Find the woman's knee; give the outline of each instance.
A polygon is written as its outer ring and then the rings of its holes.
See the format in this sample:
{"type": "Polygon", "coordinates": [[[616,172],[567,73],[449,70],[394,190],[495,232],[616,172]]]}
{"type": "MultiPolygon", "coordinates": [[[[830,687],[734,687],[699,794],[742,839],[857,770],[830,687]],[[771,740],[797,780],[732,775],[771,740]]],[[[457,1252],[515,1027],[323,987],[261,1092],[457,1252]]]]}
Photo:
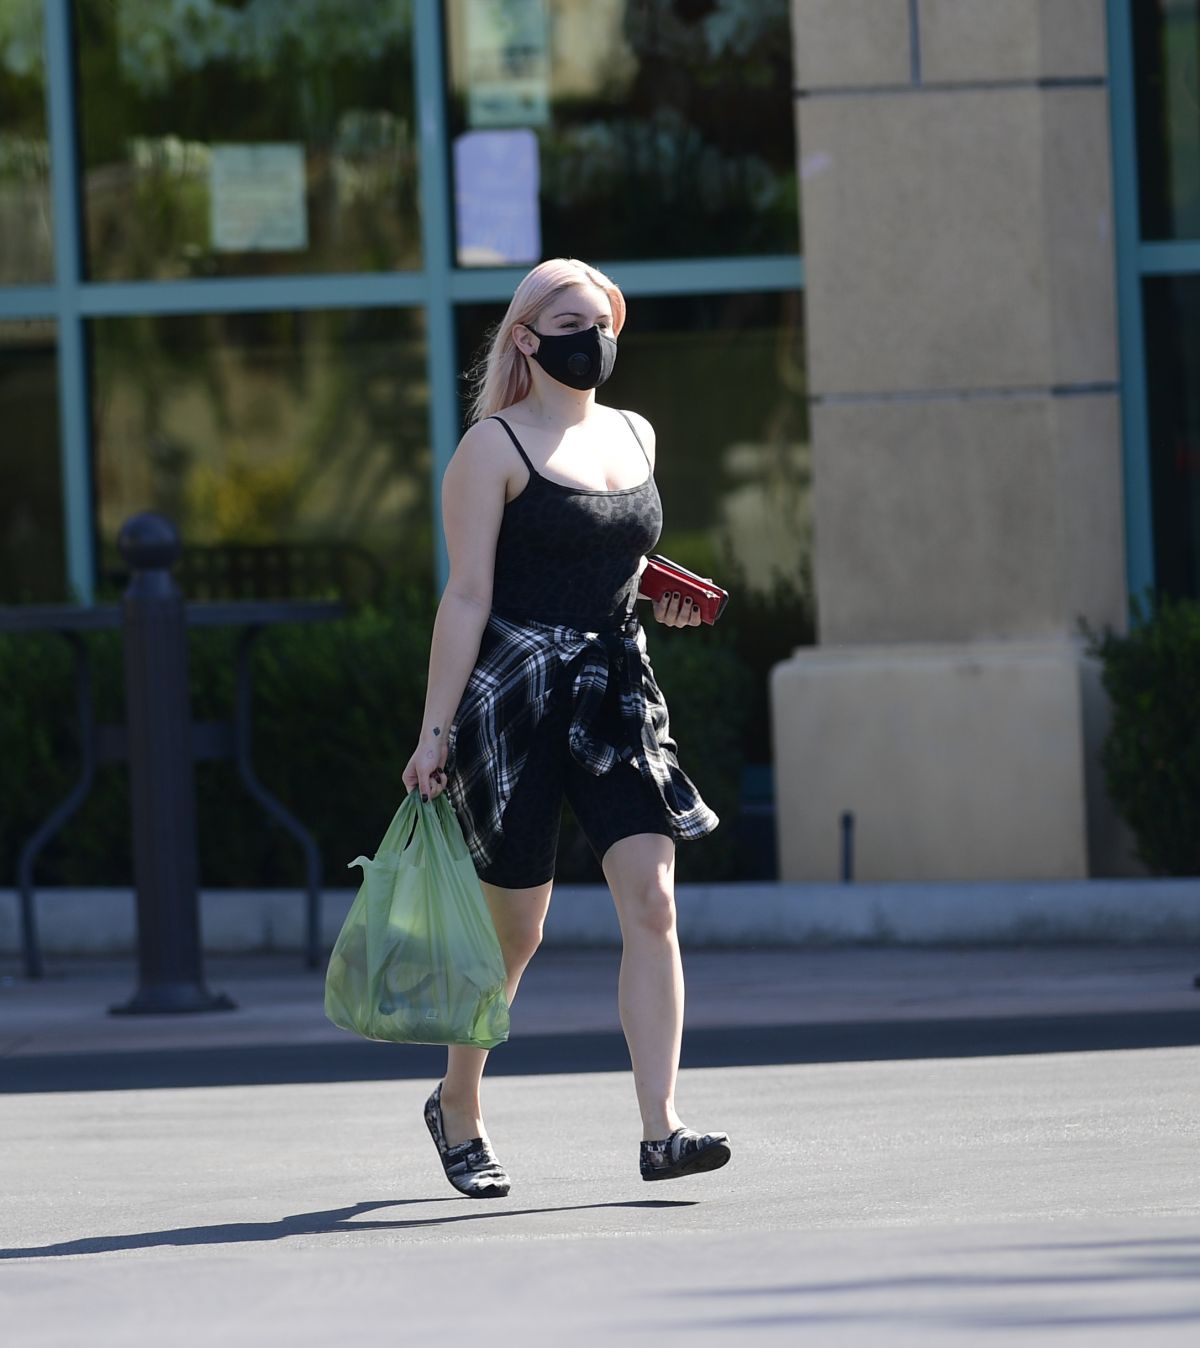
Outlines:
{"type": "Polygon", "coordinates": [[[520,890],[505,889],[484,881],[483,889],[509,973],[518,974],[537,951],[542,939],[543,924],[548,908],[551,890],[551,883],[520,890]]]}
{"type": "Polygon", "coordinates": [[[673,935],[676,927],[676,914],[673,887],[664,877],[656,876],[641,883],[629,887],[621,900],[622,923],[627,935],[631,930],[636,934],[661,938],[673,935]]]}
{"type": "Polygon", "coordinates": [[[513,923],[506,923],[503,930],[497,931],[506,965],[510,973],[523,969],[532,958],[541,944],[543,932],[543,922],[530,920],[513,923]]]}

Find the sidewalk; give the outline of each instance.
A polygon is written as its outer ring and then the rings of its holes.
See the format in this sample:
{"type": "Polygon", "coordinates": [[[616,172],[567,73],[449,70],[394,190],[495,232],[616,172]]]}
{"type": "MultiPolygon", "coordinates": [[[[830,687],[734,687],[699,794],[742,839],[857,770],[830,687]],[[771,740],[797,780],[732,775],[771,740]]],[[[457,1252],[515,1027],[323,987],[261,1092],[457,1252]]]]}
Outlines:
{"type": "MultiPolygon", "coordinates": [[[[946,1022],[1041,1017],[1125,1017],[1159,1014],[1200,1015],[1200,992],[1193,985],[1200,968],[1200,950],[1187,947],[1080,946],[970,949],[836,948],[821,950],[685,950],[688,1030],[946,1022]]],[[[194,1015],[121,1017],[107,1014],[109,1006],[127,1001],[137,987],[133,960],[52,960],[40,983],[22,979],[16,959],[0,960],[0,1074],[4,1059],[152,1051],[350,1045],[359,1041],[327,1022],[323,1013],[323,971],[308,971],[297,956],[211,956],[205,965],[206,984],[235,998],[237,1011],[194,1015]]],[[[549,949],[541,950],[529,967],[513,1009],[513,1038],[620,1034],[616,1002],[619,955],[615,950],[549,949]]]]}
{"type": "Polygon", "coordinates": [[[636,1171],[639,1122],[615,1009],[617,952],[547,949],[534,960],[514,1009],[513,1041],[495,1052],[487,1087],[488,1130],[515,1183],[507,1200],[474,1204],[449,1190],[422,1122],[423,1103],[445,1057],[437,1050],[366,1043],[323,1021],[320,975],[283,956],[210,959],[208,985],[237,999],[238,1011],[179,1017],[109,1017],[105,1008],[135,991],[133,962],[52,963],[42,984],[17,980],[15,960],[0,964],[0,1177],[6,1204],[0,1270],[7,1339],[24,1348],[209,1348],[320,1348],[382,1324],[402,1342],[481,1340],[502,1345],[655,1348],[671,1343],[936,1347],[1065,1345],[1192,1344],[1200,1318],[1195,1276],[1200,1179],[1195,1163],[1195,1084],[1200,1056],[1198,952],[1180,947],[935,950],[912,948],[685,952],[689,997],[680,1102],[688,1121],[729,1131],[735,1158],[719,1172],[646,1187],[636,1171]],[[1152,1025],[1136,1052],[1114,1052],[1121,1032],[1152,1025]]]}
{"type": "MultiPolygon", "coordinates": [[[[682,883],[676,887],[679,928],[684,949],[822,948],[844,945],[968,947],[1107,944],[1121,947],[1191,945],[1200,950],[1200,879],[1145,878],[1011,882],[858,882],[847,884],[756,882],[682,883]]],[[[36,902],[42,949],[48,958],[128,958],[137,947],[133,890],[51,888],[38,891],[36,902]]],[[[233,954],[301,951],[305,942],[304,894],[296,889],[244,890],[200,889],[199,902],[205,945],[211,951],[233,954]]],[[[544,947],[618,947],[621,940],[612,902],[604,885],[557,885],[546,923],[544,947]]],[[[336,875],[321,896],[321,938],[332,946],[356,891],[337,887],[336,875]]],[[[17,892],[0,888],[0,961],[21,949],[17,892]]]]}

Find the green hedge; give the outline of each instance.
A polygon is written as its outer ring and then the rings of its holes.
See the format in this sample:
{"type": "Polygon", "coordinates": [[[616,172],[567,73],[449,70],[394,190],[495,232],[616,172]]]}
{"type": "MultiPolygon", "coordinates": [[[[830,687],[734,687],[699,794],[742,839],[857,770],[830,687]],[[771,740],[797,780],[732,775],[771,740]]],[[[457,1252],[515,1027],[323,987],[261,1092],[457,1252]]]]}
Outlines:
{"type": "Polygon", "coordinates": [[[1128,636],[1092,636],[1092,652],[1103,661],[1103,682],[1113,704],[1112,728],[1101,753],[1111,799],[1136,836],[1138,857],[1156,874],[1184,876],[1200,875],[1200,603],[1166,598],[1135,608],[1133,629],[1128,636]]]}
{"type": "MultiPolygon", "coordinates": [[[[429,603],[411,595],[406,603],[359,610],[339,623],[273,629],[262,638],[255,655],[253,760],[260,778],[318,838],[330,886],[353,885],[346,863],[359,853],[372,851],[403,795],[402,772],[421,722],[432,610],[429,603]]],[[[15,884],[18,848],[77,778],[79,761],[70,647],[58,636],[0,636],[0,883],[15,884]]],[[[741,739],[750,676],[717,632],[651,631],[651,658],[669,703],[682,763],[725,822],[713,838],[680,847],[681,877],[716,878],[732,874],[736,815],[742,764],[741,739]]],[[[231,761],[196,766],[201,883],[215,887],[295,886],[303,880],[302,857],[294,841],[269,819],[242,786],[231,761]]],[[[88,800],[43,854],[36,875],[38,885],[128,885],[132,878],[127,772],[123,765],[102,765],[88,800]]],[[[227,719],[232,714],[235,632],[198,630],[188,634],[193,714],[198,719],[227,719]]],[[[124,720],[119,633],[90,635],[98,720],[124,720]]],[[[563,836],[560,879],[596,878],[593,861],[569,825],[563,836]]]]}

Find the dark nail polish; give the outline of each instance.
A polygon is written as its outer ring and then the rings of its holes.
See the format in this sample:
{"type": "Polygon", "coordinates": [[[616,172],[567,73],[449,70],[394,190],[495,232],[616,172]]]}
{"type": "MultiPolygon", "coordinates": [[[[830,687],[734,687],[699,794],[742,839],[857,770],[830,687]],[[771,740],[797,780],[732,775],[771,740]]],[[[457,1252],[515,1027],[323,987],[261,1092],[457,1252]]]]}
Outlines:
{"type": "Polygon", "coordinates": [[[428,804],[429,798],[427,793],[422,793],[422,801],[428,804]]]}

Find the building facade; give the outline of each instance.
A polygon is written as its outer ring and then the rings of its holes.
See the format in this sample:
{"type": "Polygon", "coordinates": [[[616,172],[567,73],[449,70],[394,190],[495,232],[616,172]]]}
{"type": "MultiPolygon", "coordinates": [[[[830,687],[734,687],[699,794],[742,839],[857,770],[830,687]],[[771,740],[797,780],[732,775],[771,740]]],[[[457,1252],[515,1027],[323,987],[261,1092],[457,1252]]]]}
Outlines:
{"type": "Polygon", "coordinates": [[[853,811],[859,875],[879,879],[1020,879],[1122,874],[1135,869],[1128,839],[1107,802],[1098,761],[1108,710],[1083,629],[1125,628],[1130,598],[1152,587],[1196,595],[1195,364],[1189,369],[1194,224],[1187,220],[1197,189],[1196,4],[1081,0],[850,0],[798,0],[794,8],[814,486],[815,569],[819,644],[776,669],[773,684],[783,875],[795,879],[830,879],[838,863],[838,819],[853,811]]]}
{"type": "Polygon", "coordinates": [[[1200,167],[1196,69],[1200,0],[186,0],[3,0],[0,35],[0,603],[102,596],[120,523],[139,508],[166,510],[193,544],[334,543],[368,549],[389,576],[435,588],[445,571],[436,487],[462,427],[462,378],[520,276],[540,256],[568,253],[596,262],[622,284],[632,306],[611,400],[644,410],[659,427],[666,551],[725,580],[738,598],[733,639],[755,678],[746,749],[746,795],[775,797],[782,879],[827,878],[837,872],[840,817],[852,811],[863,878],[1012,878],[1124,873],[1132,862],[1095,764],[1106,708],[1078,624],[1123,626],[1131,593],[1200,591],[1196,342],[1200,167]]]}

